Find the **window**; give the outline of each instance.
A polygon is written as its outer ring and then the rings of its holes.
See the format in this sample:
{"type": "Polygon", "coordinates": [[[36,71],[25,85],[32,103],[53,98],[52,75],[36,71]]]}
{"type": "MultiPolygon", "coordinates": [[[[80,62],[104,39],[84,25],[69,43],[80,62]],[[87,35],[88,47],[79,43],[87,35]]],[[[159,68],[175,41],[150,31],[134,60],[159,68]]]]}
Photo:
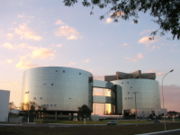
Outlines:
{"type": "Polygon", "coordinates": [[[51,86],[54,86],[54,83],[51,83],[51,86]]]}
{"type": "Polygon", "coordinates": [[[58,70],[55,70],[55,72],[58,72],[58,70]]]}
{"type": "Polygon", "coordinates": [[[61,71],[64,73],[65,73],[65,70],[61,71]]]}
{"type": "Polygon", "coordinates": [[[91,77],[93,76],[89,77],[89,83],[93,82],[93,77],[91,77]]]}
{"type": "Polygon", "coordinates": [[[79,76],[80,75],[83,73],[79,72],[79,76]]]}

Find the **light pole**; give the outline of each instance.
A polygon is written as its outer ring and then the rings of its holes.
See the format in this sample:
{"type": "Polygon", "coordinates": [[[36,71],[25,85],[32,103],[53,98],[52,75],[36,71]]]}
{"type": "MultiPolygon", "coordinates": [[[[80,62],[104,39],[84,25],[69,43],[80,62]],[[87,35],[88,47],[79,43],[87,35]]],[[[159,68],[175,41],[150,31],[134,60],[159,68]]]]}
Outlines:
{"type": "Polygon", "coordinates": [[[137,92],[133,92],[135,100],[134,102],[135,104],[135,118],[137,121],[137,92]]]}
{"type": "MultiPolygon", "coordinates": [[[[170,73],[174,71],[174,69],[171,69],[170,71],[165,74],[164,75],[162,78],[162,103],[163,107],[162,105],[163,109],[165,109],[164,100],[164,89],[163,82],[166,76],[170,73]]],[[[165,117],[165,113],[164,115],[164,130],[167,130],[166,122],[165,117]]]]}
{"type": "MultiPolygon", "coordinates": [[[[29,123],[29,114],[30,106],[30,102],[28,100],[27,108],[28,106],[27,110],[28,108],[28,112],[27,123],[29,123]]],[[[25,93],[28,97],[29,95],[29,91],[26,91],[25,93]]],[[[28,98],[29,100],[29,97],[28,98]]]]}

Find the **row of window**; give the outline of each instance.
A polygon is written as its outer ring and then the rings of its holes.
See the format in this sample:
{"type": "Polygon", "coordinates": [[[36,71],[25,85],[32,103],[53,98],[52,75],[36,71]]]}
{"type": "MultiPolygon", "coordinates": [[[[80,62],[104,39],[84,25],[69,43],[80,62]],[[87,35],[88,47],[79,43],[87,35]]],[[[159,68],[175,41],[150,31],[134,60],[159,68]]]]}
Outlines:
{"type": "Polygon", "coordinates": [[[134,98],[132,97],[125,97],[125,100],[132,100],[134,98]]]}
{"type": "MultiPolygon", "coordinates": [[[[34,97],[33,99],[35,100],[39,98],[34,97]]],[[[42,98],[44,97],[39,97],[40,100],[44,99],[42,98]]]]}
{"type": "Polygon", "coordinates": [[[56,104],[44,104],[41,106],[46,107],[56,107],[58,105],[56,104]]]}
{"type": "MultiPolygon", "coordinates": [[[[62,73],[65,73],[67,71],[63,70],[62,69],[62,73]]],[[[82,75],[82,73],[80,72],[77,74],[82,75]]],[[[59,72],[59,70],[55,70],[55,72],[59,72]]]]}

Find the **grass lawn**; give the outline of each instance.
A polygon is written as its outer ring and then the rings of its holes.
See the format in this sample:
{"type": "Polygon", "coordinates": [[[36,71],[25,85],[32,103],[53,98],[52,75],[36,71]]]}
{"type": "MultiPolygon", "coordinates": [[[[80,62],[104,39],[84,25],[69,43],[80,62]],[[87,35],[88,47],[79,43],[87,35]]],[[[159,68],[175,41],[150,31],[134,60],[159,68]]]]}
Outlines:
{"type": "MultiPolygon", "coordinates": [[[[133,135],[139,133],[144,133],[148,132],[157,131],[163,130],[163,125],[161,124],[148,124],[144,125],[130,125],[124,126],[126,125],[110,126],[91,126],[73,127],[31,127],[20,127],[22,126],[16,127],[0,127],[0,135],[82,135],[80,134],[85,135],[133,135]]],[[[180,128],[180,123],[168,123],[167,126],[168,129],[173,129],[180,128]]]]}
{"type": "MultiPolygon", "coordinates": [[[[143,123],[141,124],[146,123],[152,123],[152,121],[144,120],[118,120],[117,123],[122,124],[135,124],[135,123],[140,124],[143,123]]],[[[48,122],[44,121],[46,122],[36,122],[39,123],[54,123],[69,124],[84,124],[84,122],[82,121],[46,121],[48,122]]],[[[107,124],[108,121],[112,121],[110,120],[104,120],[102,121],[86,121],[86,124],[107,124]]]]}

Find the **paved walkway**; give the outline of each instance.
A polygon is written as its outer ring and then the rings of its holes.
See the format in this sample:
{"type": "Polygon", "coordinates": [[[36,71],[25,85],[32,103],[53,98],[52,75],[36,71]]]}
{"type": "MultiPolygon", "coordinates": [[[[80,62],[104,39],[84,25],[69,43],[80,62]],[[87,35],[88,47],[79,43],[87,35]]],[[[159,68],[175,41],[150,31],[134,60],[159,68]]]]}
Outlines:
{"type": "Polygon", "coordinates": [[[149,133],[137,134],[135,135],[180,135],[180,129],[174,129],[172,130],[162,131],[149,133]]]}

